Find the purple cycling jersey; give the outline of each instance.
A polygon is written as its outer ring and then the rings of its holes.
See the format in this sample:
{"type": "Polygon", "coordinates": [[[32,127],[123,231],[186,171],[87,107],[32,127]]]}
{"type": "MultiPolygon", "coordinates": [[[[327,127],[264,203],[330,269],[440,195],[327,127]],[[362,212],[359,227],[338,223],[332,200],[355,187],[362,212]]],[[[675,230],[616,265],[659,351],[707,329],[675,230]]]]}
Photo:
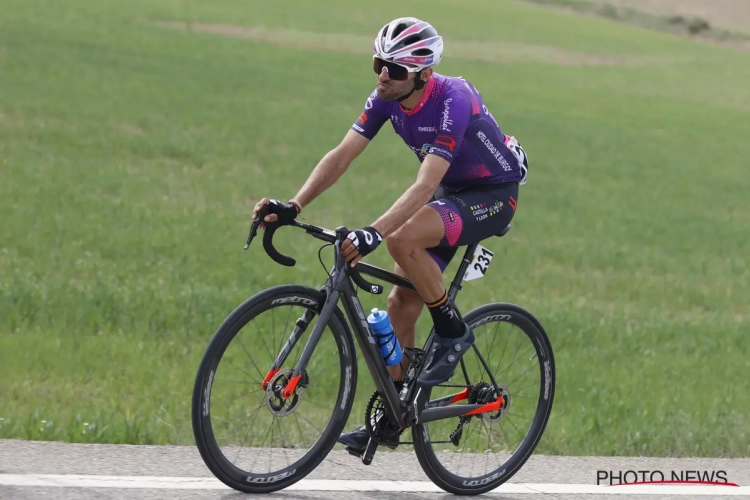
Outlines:
{"type": "Polygon", "coordinates": [[[352,125],[352,129],[371,140],[379,131],[386,120],[390,119],[395,131],[416,154],[421,163],[429,153],[448,160],[450,166],[440,183],[450,189],[458,189],[483,184],[513,182],[525,183],[527,170],[525,154],[513,137],[505,135],[484,103],[480,94],[473,85],[462,77],[451,77],[434,73],[426,85],[421,101],[411,110],[406,110],[397,102],[384,102],[378,96],[376,90],[370,95],[358,120],[352,125]]]}

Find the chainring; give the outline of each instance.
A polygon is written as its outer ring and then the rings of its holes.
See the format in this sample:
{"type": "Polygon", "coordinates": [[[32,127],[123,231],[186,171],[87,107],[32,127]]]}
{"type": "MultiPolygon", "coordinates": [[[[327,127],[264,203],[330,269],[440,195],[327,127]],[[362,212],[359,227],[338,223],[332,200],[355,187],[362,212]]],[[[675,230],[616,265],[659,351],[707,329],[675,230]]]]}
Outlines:
{"type": "Polygon", "coordinates": [[[397,441],[404,429],[400,427],[395,427],[389,422],[385,412],[385,405],[382,397],[376,390],[369,400],[365,412],[365,425],[369,435],[378,444],[397,441]]]}

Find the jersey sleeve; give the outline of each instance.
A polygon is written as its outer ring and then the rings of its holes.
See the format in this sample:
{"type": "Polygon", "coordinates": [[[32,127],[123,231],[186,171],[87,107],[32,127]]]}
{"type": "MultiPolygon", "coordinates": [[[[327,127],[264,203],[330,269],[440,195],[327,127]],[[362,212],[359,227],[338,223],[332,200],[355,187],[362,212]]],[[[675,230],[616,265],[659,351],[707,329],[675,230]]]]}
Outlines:
{"type": "Polygon", "coordinates": [[[390,113],[386,110],[387,104],[378,97],[376,89],[374,90],[367,99],[362,112],[359,117],[350,128],[370,140],[378,133],[385,121],[389,119],[390,113]]]}
{"type": "Polygon", "coordinates": [[[457,155],[462,143],[471,117],[472,109],[470,102],[459,92],[451,92],[446,95],[444,100],[438,107],[438,122],[437,135],[431,147],[428,149],[427,154],[432,154],[440,157],[451,163],[457,155]]]}

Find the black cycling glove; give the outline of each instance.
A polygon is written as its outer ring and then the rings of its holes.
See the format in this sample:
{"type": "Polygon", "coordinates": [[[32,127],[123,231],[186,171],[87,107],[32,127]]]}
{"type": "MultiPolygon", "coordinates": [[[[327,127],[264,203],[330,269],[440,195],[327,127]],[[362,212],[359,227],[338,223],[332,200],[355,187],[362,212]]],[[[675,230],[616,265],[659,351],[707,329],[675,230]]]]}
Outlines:
{"type": "Polygon", "coordinates": [[[363,257],[372,252],[383,240],[382,236],[377,230],[370,226],[365,227],[365,228],[352,231],[346,237],[351,240],[353,244],[358,250],[360,255],[363,257]]]}
{"type": "Polygon", "coordinates": [[[281,225],[289,224],[297,217],[298,213],[297,207],[291,203],[286,203],[273,199],[269,203],[269,214],[276,214],[279,220],[274,223],[281,225]]]}

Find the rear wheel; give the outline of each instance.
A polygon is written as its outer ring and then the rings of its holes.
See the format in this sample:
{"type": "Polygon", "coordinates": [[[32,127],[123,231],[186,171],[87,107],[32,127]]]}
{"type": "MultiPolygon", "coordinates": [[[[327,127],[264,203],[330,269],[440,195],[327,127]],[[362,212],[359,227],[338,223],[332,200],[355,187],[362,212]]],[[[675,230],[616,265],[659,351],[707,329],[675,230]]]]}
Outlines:
{"type": "Polygon", "coordinates": [[[542,436],[552,408],[555,385],[555,368],[551,345],[543,327],[529,312],[515,305],[496,303],[480,307],[465,315],[464,319],[474,331],[476,340],[472,350],[464,355],[451,380],[432,388],[430,398],[433,404],[478,403],[484,404],[503,398],[503,408],[497,412],[435,421],[415,426],[412,430],[415,452],[425,473],[437,486],[450,493],[466,495],[481,494],[496,488],[511,478],[529,458],[542,436]],[[463,394],[453,399],[450,394],[463,394]]]}
{"type": "Polygon", "coordinates": [[[194,437],[203,460],[215,476],[231,488],[248,493],[268,493],[288,487],[309,474],[325,457],[334,445],[350,414],[356,388],[357,368],[353,340],[340,309],[335,308],[298,384],[293,396],[284,399],[282,393],[313,329],[326,297],[323,293],[307,287],[286,285],[263,291],[242,304],[226,319],[213,336],[200,364],[194,386],[192,412],[194,437]],[[283,350],[290,335],[303,326],[304,332],[294,346],[288,350],[286,360],[277,372],[270,371],[274,359],[283,350]],[[263,389],[264,379],[269,381],[263,389]]]}

